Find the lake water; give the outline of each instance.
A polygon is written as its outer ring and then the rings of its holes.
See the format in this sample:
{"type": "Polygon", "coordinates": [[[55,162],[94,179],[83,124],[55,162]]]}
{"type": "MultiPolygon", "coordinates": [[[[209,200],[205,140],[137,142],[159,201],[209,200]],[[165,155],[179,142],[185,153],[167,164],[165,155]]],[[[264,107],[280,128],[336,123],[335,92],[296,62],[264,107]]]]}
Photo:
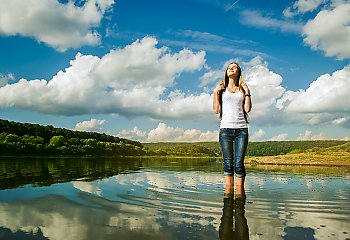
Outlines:
{"type": "Polygon", "coordinates": [[[274,167],[264,166],[252,168],[248,166],[245,193],[225,195],[221,161],[213,159],[142,159],[128,158],[124,159],[60,158],[26,158],[10,157],[0,159],[0,239],[61,239],[65,240],[94,239],[167,239],[299,239],[350,239],[350,169],[329,167],[274,167]]]}

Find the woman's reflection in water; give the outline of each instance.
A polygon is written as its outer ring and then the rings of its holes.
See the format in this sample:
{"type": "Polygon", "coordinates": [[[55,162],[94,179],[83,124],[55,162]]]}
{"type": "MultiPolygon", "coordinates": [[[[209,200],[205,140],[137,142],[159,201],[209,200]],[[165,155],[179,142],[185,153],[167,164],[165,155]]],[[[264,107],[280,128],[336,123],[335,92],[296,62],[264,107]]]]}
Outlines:
{"type": "Polygon", "coordinates": [[[219,229],[219,238],[224,240],[229,239],[239,239],[237,240],[249,239],[249,232],[247,223],[247,219],[245,217],[245,206],[246,198],[244,188],[243,186],[237,187],[235,195],[234,190],[232,186],[227,186],[225,190],[223,212],[219,229]]]}

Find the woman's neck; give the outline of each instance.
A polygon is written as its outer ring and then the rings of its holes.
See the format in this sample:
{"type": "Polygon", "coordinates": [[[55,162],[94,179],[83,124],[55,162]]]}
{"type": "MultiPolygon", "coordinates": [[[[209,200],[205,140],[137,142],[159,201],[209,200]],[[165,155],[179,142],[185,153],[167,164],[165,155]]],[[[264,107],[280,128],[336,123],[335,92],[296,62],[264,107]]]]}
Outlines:
{"type": "Polygon", "coordinates": [[[229,80],[228,87],[232,88],[239,87],[235,85],[235,78],[229,78],[229,80]]]}

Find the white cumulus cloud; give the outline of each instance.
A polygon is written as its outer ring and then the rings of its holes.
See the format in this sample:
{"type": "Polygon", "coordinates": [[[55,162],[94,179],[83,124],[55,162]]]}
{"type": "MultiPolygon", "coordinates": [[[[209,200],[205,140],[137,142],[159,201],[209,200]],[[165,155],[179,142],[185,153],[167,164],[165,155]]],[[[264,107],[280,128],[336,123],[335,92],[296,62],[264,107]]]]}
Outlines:
{"type": "Polygon", "coordinates": [[[117,134],[120,137],[133,140],[144,142],[145,142],[149,141],[147,139],[148,133],[145,131],[140,130],[139,128],[135,126],[132,130],[126,130],[124,129],[117,134]]]}
{"type": "Polygon", "coordinates": [[[332,74],[325,74],[319,77],[314,81],[310,85],[306,90],[292,91],[287,91],[282,98],[278,100],[277,106],[281,109],[283,106],[286,111],[294,112],[313,113],[340,113],[349,114],[350,109],[348,93],[350,92],[350,66],[345,66],[343,69],[336,71],[332,74]]]}
{"type": "Polygon", "coordinates": [[[349,123],[350,101],[347,96],[350,89],[350,66],[347,66],[331,74],[326,74],[322,75],[312,82],[306,90],[302,89],[295,91],[286,91],[281,98],[277,99],[276,106],[279,110],[275,113],[280,116],[279,120],[285,123],[291,124],[296,123],[302,123],[312,125],[332,124],[339,127],[349,128],[350,124],[349,123]]]}
{"type": "Polygon", "coordinates": [[[114,4],[114,0],[87,0],[83,6],[76,6],[73,1],[69,1],[65,5],[56,0],[25,0],[2,0],[0,6],[0,34],[7,36],[13,36],[18,35],[35,38],[38,42],[42,42],[60,51],[64,51],[69,48],[77,48],[84,45],[96,45],[100,43],[100,37],[95,28],[99,26],[106,11],[114,4]]]}
{"type": "Polygon", "coordinates": [[[310,130],[306,130],[305,132],[299,134],[297,138],[295,139],[299,141],[304,140],[323,140],[327,139],[325,135],[322,132],[316,135],[313,134],[310,130]]]}
{"type": "Polygon", "coordinates": [[[93,118],[88,121],[83,121],[76,124],[75,129],[75,130],[82,131],[99,131],[103,129],[101,127],[105,122],[106,124],[106,120],[102,120],[94,119],[93,118]]]}
{"type": "Polygon", "coordinates": [[[270,141],[283,141],[287,139],[288,134],[286,133],[283,133],[279,134],[271,138],[270,141]]]}
{"type": "Polygon", "coordinates": [[[309,45],[312,49],[319,50],[325,52],[326,56],[333,56],[339,59],[346,59],[350,58],[350,32],[349,28],[350,22],[350,3],[344,3],[335,5],[332,9],[325,9],[319,12],[315,18],[307,22],[303,29],[304,40],[305,44],[309,45]]]}
{"type": "Polygon", "coordinates": [[[253,132],[252,135],[251,133],[249,137],[249,141],[260,141],[264,138],[266,134],[264,130],[262,129],[257,130],[259,131],[253,132]]]}
{"type": "Polygon", "coordinates": [[[282,76],[272,71],[268,68],[268,64],[260,57],[256,57],[249,62],[244,64],[243,78],[251,90],[252,100],[253,106],[252,110],[249,114],[251,122],[258,125],[270,124],[280,122],[278,118],[282,117],[278,114],[275,113],[280,111],[278,111],[275,106],[278,99],[284,94],[285,90],[281,85],[283,80],[282,76]]]}
{"type": "Polygon", "coordinates": [[[326,2],[328,1],[326,0],[299,0],[295,2],[292,7],[290,7],[286,8],[283,12],[284,16],[289,17],[296,16],[294,15],[300,14],[304,14],[304,13],[312,11],[316,9],[321,5],[326,2]]]}
{"type": "Polygon", "coordinates": [[[196,129],[183,129],[183,128],[167,126],[165,123],[159,123],[157,127],[149,131],[150,132],[143,131],[135,127],[131,130],[123,130],[117,134],[120,137],[129,139],[136,140],[143,142],[199,142],[218,141],[218,137],[219,131],[203,131],[196,129]]]}

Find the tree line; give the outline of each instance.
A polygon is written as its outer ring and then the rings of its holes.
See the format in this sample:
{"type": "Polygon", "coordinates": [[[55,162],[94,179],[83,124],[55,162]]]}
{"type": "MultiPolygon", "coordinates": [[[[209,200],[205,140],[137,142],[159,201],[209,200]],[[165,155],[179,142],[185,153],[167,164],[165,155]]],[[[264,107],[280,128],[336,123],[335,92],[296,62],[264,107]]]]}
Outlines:
{"type": "Polygon", "coordinates": [[[145,155],[146,152],[143,146],[140,142],[117,137],[101,133],[92,132],[74,131],[62,128],[55,128],[52,126],[44,126],[37,124],[22,123],[4,120],[0,119],[0,152],[3,154],[25,154],[70,155],[145,155]]]}
{"type": "MultiPolygon", "coordinates": [[[[246,155],[249,156],[272,156],[304,152],[309,151],[317,152],[330,151],[349,151],[349,141],[331,140],[319,140],[315,141],[277,141],[255,142],[249,142],[246,155]]],[[[171,142],[163,142],[161,143],[144,143],[144,146],[150,151],[164,155],[205,156],[221,156],[220,144],[216,142],[181,143],[171,142]]]]}

